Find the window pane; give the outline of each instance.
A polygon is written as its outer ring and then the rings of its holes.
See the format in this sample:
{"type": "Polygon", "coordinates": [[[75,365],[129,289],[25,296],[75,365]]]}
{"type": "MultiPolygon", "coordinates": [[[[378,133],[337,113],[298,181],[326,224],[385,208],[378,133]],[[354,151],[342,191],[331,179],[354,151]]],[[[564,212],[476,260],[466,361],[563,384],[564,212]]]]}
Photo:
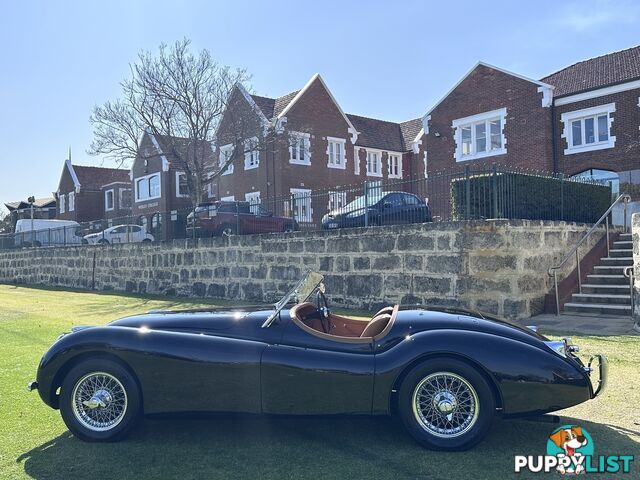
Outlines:
{"type": "Polygon", "coordinates": [[[595,125],[594,118],[588,118],[584,120],[585,136],[585,143],[587,144],[594,143],[595,141],[595,125]]]}
{"type": "Polygon", "coordinates": [[[341,163],[342,154],[341,151],[341,144],[337,143],[335,145],[335,163],[338,165],[342,164],[341,163]]]}
{"type": "Polygon", "coordinates": [[[502,120],[499,119],[490,121],[491,150],[498,149],[502,149],[502,137],[501,132],[502,128],[501,125],[501,121],[502,120]]]}
{"type": "Polygon", "coordinates": [[[462,150],[462,155],[467,155],[471,154],[471,128],[472,127],[468,126],[461,127],[462,150]]]}
{"type": "Polygon", "coordinates": [[[486,152],[486,123],[475,124],[476,142],[476,152],[486,152]]]}
{"type": "Polygon", "coordinates": [[[579,121],[573,121],[572,124],[572,144],[573,146],[577,146],[582,145],[582,136],[581,121],[577,120],[579,121]]]}
{"type": "Polygon", "coordinates": [[[602,142],[607,141],[609,136],[608,129],[608,115],[602,115],[598,117],[598,141],[602,142]]]}
{"type": "Polygon", "coordinates": [[[152,197],[156,197],[160,195],[159,188],[160,190],[159,177],[156,175],[149,178],[149,196],[152,197]]]}

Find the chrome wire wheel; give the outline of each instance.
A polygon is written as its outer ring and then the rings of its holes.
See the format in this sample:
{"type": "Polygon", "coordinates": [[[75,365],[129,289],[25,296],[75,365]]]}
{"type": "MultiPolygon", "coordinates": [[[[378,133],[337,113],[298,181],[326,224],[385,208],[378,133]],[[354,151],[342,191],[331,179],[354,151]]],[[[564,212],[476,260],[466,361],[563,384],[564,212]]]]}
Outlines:
{"type": "Polygon", "coordinates": [[[448,372],[435,372],[422,379],[415,387],[412,398],[412,404],[414,416],[420,427],[432,435],[444,438],[451,438],[460,436],[469,431],[477,422],[479,415],[479,406],[478,395],[470,383],[462,377],[454,373],[448,372]]]}
{"type": "Polygon", "coordinates": [[[120,381],[113,375],[103,372],[91,372],[79,379],[75,385],[71,397],[73,414],[79,423],[87,429],[98,432],[107,431],[116,427],[126,415],[128,403],[126,390],[120,381]]]}

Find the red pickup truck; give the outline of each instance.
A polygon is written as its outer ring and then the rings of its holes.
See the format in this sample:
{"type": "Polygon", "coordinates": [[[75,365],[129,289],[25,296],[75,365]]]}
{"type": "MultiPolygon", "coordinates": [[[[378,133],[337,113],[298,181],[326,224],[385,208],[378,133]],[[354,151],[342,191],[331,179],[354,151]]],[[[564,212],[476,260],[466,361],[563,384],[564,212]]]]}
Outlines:
{"type": "Polygon", "coordinates": [[[194,211],[187,216],[187,236],[206,237],[237,234],[249,234],[294,231],[298,230],[298,225],[294,218],[275,216],[259,204],[252,206],[249,202],[233,201],[218,201],[216,202],[199,204],[194,211]]]}

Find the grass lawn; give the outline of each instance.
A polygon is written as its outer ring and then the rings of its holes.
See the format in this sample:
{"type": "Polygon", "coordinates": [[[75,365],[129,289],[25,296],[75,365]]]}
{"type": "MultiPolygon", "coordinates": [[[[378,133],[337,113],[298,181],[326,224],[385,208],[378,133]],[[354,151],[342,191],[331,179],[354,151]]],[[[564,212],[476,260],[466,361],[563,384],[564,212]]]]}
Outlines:
{"type": "MultiPolygon", "coordinates": [[[[160,308],[184,307],[197,305],[188,301],[38,289],[0,285],[0,479],[170,479],[294,478],[389,479],[501,479],[514,477],[514,455],[545,455],[547,437],[555,425],[525,421],[496,421],[488,438],[471,451],[459,453],[431,452],[418,447],[394,420],[386,418],[298,418],[200,416],[145,419],[125,442],[110,444],[88,444],[77,440],[68,433],[58,413],[43,404],[36,392],[28,393],[25,387],[34,378],[39,359],[58,334],[76,324],[100,324],[125,315],[160,308]]],[[[582,337],[572,334],[574,341],[580,345],[584,356],[597,352],[605,353],[610,359],[610,382],[607,390],[596,400],[561,412],[563,423],[579,424],[588,430],[595,443],[596,454],[640,455],[640,337],[582,337]]],[[[640,478],[640,458],[636,458],[631,473],[620,478],[640,478]]],[[[539,478],[545,474],[519,474],[517,478],[539,478]]]]}

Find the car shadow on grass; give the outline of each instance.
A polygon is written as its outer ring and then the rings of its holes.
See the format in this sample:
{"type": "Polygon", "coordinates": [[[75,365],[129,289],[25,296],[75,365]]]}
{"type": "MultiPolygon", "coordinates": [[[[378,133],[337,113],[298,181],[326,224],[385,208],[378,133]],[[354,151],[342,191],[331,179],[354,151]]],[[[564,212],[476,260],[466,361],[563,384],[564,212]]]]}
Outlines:
{"type": "MultiPolygon", "coordinates": [[[[154,479],[275,478],[406,479],[497,479],[514,477],[514,455],[545,455],[548,435],[559,425],[527,421],[496,421],[486,439],[468,452],[434,452],[419,447],[405,432],[398,421],[385,417],[283,417],[206,415],[144,419],[127,440],[117,443],[98,444],[84,443],[66,433],[21,455],[16,461],[24,464],[25,474],[35,479],[117,478],[154,479]]],[[[587,429],[593,438],[596,454],[632,455],[638,451],[639,443],[630,436],[640,436],[637,428],[622,429],[612,426],[563,417],[560,424],[575,424],[587,429]]],[[[638,464],[632,464],[632,471],[626,478],[639,478],[638,464]]],[[[517,478],[539,478],[540,474],[520,473],[517,478]]]]}

